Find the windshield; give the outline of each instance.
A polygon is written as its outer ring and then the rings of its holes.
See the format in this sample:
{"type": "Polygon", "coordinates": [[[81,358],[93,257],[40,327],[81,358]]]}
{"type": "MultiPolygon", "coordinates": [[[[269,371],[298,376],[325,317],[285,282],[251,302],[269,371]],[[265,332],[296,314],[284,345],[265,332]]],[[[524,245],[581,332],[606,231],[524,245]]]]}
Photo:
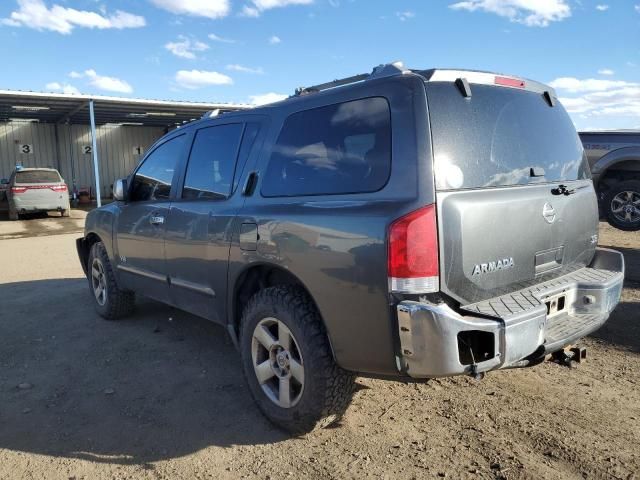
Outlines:
{"type": "Polygon", "coordinates": [[[438,190],[446,190],[521,185],[532,183],[566,181],[591,178],[582,145],[571,120],[562,106],[557,101],[552,108],[541,94],[528,91],[484,85],[471,85],[472,97],[464,97],[453,83],[447,82],[426,83],[432,135],[436,186],[438,190]]]}
{"type": "Polygon", "coordinates": [[[56,183],[62,181],[57,171],[47,170],[28,170],[26,171],[22,171],[16,172],[16,177],[15,184],[32,183],[56,183]]]}

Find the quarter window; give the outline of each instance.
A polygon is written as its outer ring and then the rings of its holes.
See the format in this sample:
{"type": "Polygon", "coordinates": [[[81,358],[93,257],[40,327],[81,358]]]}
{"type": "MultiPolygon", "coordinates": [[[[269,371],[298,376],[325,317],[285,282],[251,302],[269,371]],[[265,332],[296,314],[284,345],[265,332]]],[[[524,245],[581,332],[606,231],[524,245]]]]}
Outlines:
{"type": "Polygon", "coordinates": [[[267,197],[330,194],[361,193],[378,191],[386,184],[391,169],[391,129],[389,104],[384,98],[375,97],[322,107],[293,114],[287,118],[272,153],[262,186],[262,194],[267,197]]]}
{"type": "Polygon", "coordinates": [[[162,144],[150,153],[141,166],[134,175],[130,195],[130,201],[168,200],[170,196],[171,185],[176,166],[183,151],[185,135],[180,135],[169,140],[162,144]]]}
{"type": "Polygon", "coordinates": [[[243,124],[229,124],[199,129],[196,135],[191,152],[187,168],[182,197],[184,199],[215,199],[226,198],[230,195],[232,186],[237,154],[243,130],[243,124]]]}

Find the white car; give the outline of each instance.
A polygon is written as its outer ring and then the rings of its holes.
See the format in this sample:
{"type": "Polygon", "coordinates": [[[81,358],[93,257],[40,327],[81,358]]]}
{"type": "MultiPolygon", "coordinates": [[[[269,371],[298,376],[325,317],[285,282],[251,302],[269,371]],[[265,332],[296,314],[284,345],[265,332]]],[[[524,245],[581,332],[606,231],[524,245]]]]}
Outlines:
{"type": "Polygon", "coordinates": [[[15,170],[9,179],[6,193],[8,202],[9,220],[18,220],[20,214],[47,211],[59,211],[64,218],[70,216],[70,207],[68,187],[57,170],[50,168],[24,168],[15,170]]]}

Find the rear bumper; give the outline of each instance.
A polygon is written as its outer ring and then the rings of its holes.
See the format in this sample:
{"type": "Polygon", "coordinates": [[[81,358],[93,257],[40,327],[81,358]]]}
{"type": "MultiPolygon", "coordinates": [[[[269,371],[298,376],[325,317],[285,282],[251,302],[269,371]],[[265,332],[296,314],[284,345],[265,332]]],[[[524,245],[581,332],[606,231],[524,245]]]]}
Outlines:
{"type": "Polygon", "coordinates": [[[21,198],[15,195],[12,200],[12,208],[19,213],[28,212],[62,210],[68,210],[70,206],[69,198],[66,194],[62,195],[51,194],[33,198],[21,198]]]}
{"type": "Polygon", "coordinates": [[[403,301],[397,307],[400,349],[395,361],[400,372],[414,378],[428,378],[477,373],[498,369],[528,365],[546,354],[557,351],[596,330],[605,323],[611,312],[619,302],[624,278],[624,259],[618,251],[598,249],[590,266],[549,282],[545,282],[525,290],[464,307],[458,312],[443,303],[434,305],[420,302],[403,301]],[[558,312],[549,315],[548,308],[558,312]]]}

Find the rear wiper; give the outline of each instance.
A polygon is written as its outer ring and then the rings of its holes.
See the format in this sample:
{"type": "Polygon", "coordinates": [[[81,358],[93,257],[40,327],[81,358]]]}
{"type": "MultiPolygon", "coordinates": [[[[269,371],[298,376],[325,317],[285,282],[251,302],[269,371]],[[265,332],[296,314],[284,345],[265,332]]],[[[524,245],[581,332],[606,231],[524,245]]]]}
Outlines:
{"type": "Polygon", "coordinates": [[[541,177],[545,176],[545,170],[541,167],[531,167],[530,170],[530,177],[541,177]]]}
{"type": "Polygon", "coordinates": [[[574,189],[570,189],[565,185],[562,184],[558,186],[558,187],[551,190],[552,194],[557,195],[565,195],[567,196],[575,193],[577,191],[574,189]]]}

